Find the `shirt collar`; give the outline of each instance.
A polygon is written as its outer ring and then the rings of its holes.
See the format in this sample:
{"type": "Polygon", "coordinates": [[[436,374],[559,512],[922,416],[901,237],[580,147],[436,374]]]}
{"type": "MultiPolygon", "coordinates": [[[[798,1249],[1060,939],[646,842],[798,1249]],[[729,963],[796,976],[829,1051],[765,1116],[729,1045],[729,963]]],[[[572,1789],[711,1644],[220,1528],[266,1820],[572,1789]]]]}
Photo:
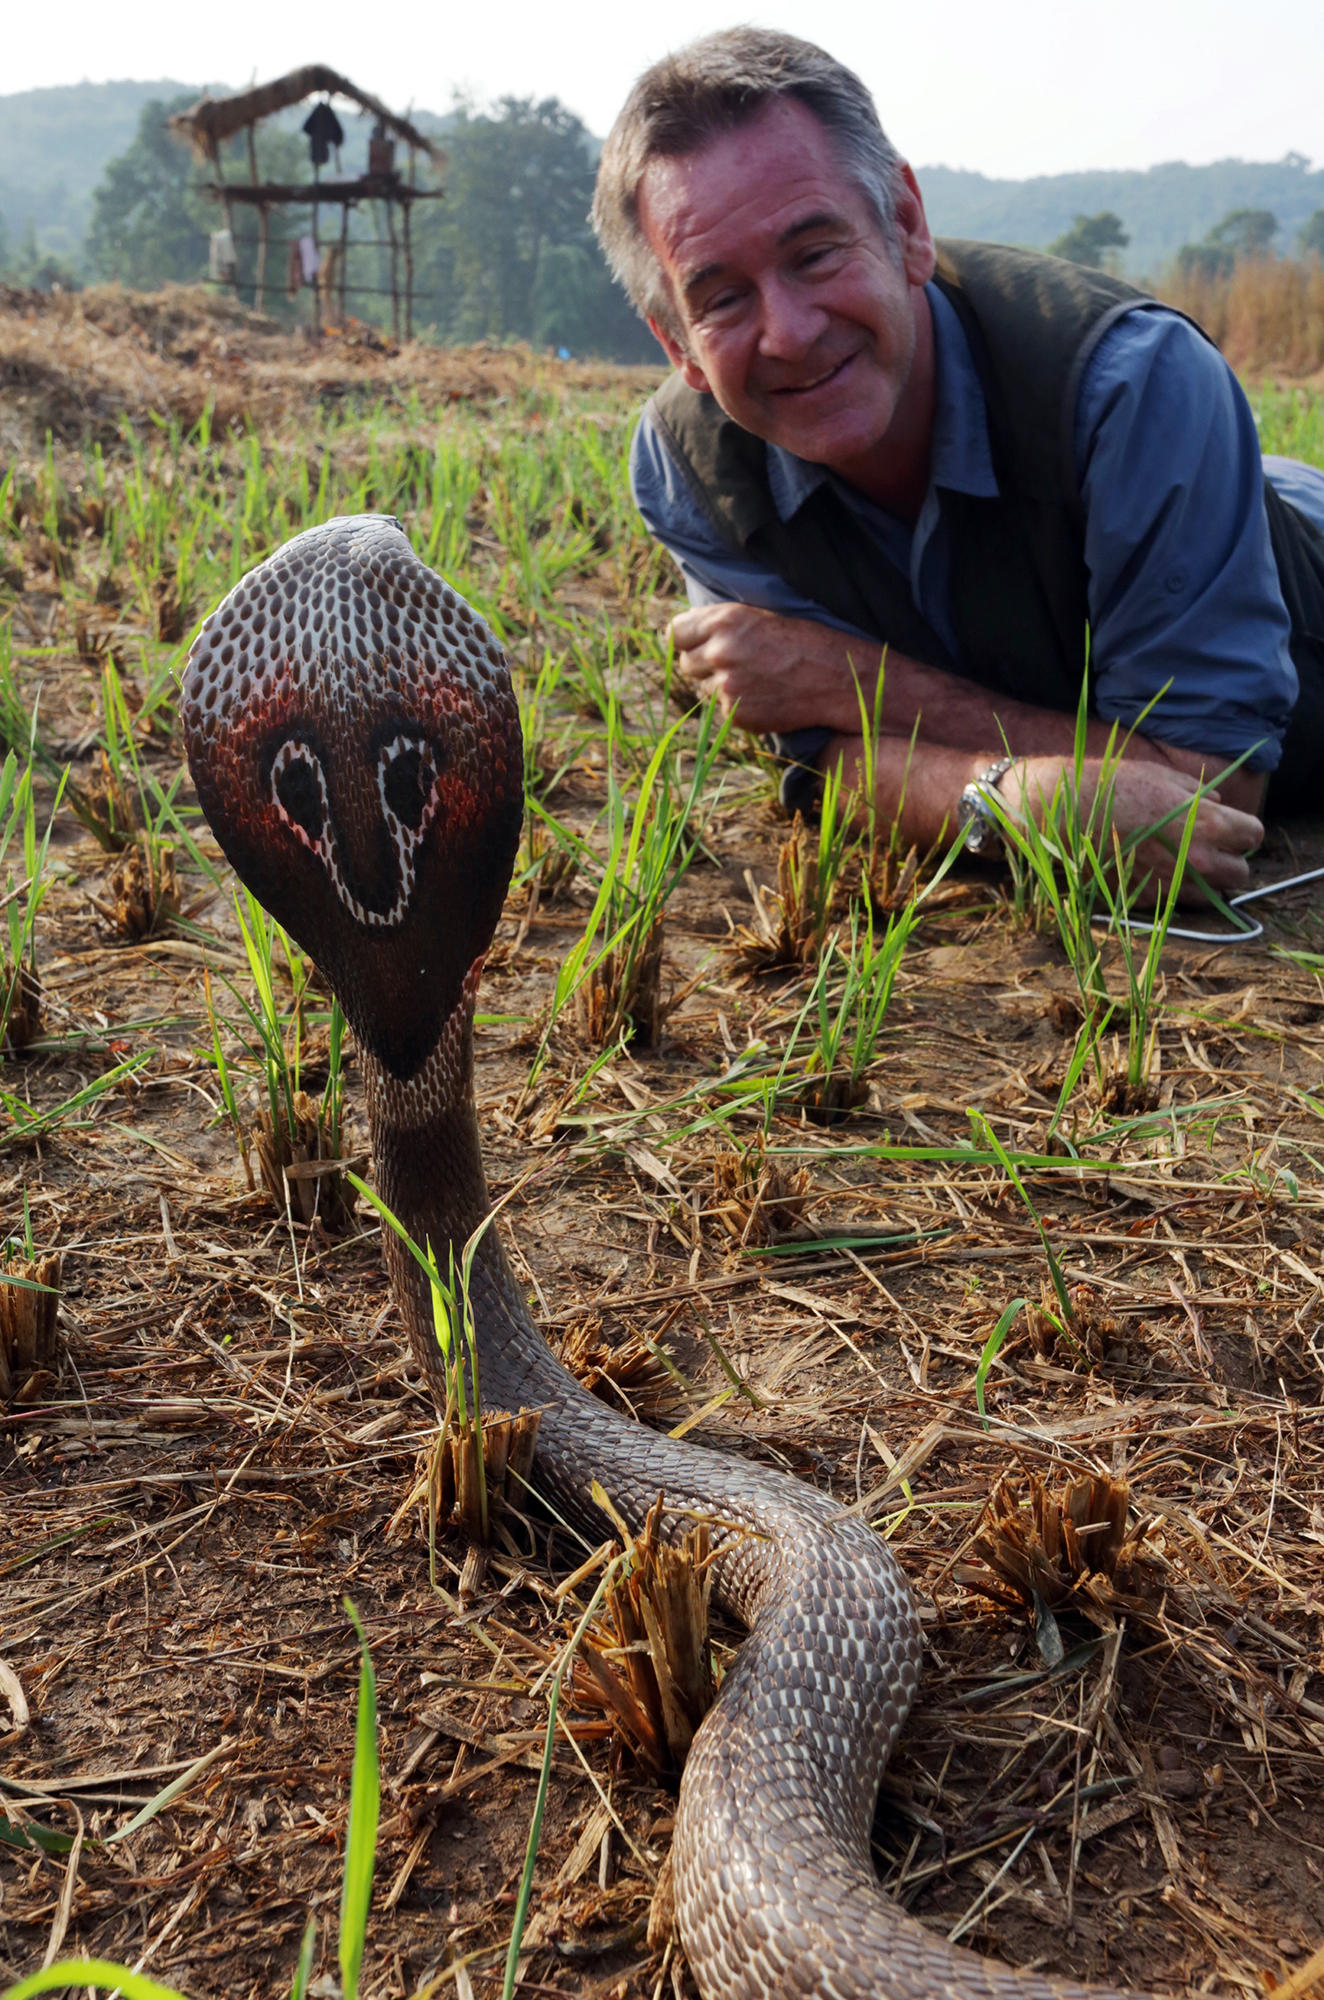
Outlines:
{"type": "MultiPolygon", "coordinates": [[[[996,498],[999,491],[992,459],[986,406],[982,387],[965,331],[955,310],[933,281],[925,287],[934,323],[936,398],[929,492],[938,486],[980,498],[996,498]]],[[[832,476],[826,466],[803,459],[772,443],[767,446],[769,489],[780,520],[787,522],[813,493],[832,476]]],[[[848,500],[854,498],[854,489],[839,481],[838,488],[848,500]]]]}

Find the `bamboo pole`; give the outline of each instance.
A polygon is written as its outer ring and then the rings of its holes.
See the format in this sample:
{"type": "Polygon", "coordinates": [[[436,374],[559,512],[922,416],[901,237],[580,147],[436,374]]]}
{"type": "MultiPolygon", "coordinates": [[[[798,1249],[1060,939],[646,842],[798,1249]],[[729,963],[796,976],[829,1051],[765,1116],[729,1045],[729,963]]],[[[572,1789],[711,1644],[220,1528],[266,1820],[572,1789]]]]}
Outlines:
{"type": "MultiPolygon", "coordinates": [[[[315,265],[320,265],[319,243],[319,210],[317,198],[318,184],[320,180],[320,168],[314,161],[313,168],[314,196],[311,212],[311,233],[315,265]]],[[[312,294],[313,323],[319,335],[323,331],[322,292],[319,269],[314,272],[311,286],[312,294]]]]}
{"type": "Polygon", "coordinates": [[[411,233],[411,202],[407,199],[402,202],[402,225],[405,280],[404,307],[404,339],[409,342],[413,338],[412,313],[414,278],[411,233]]]}
{"type": "Polygon", "coordinates": [[[388,196],[384,201],[390,254],[390,287],[392,310],[392,333],[395,338],[400,338],[400,317],[398,251],[398,243],[392,201],[388,196]]]}
{"type": "Polygon", "coordinates": [[[255,272],[254,309],[260,313],[265,309],[265,288],[269,238],[269,209],[264,204],[258,211],[259,234],[255,272]]]}

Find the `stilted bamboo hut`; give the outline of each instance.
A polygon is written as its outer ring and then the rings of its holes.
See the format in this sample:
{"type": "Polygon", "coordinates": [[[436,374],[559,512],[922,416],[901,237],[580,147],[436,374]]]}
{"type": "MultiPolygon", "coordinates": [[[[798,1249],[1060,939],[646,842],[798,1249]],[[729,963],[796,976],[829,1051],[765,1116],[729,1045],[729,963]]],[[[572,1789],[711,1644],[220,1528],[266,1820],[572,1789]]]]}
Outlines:
{"type": "Polygon", "coordinates": [[[265,84],[225,98],[206,97],[168,120],[170,129],[211,165],[215,177],[206,187],[220,205],[232,245],[238,208],[257,211],[255,306],[262,311],[274,278],[268,267],[271,214],[282,207],[299,206],[311,209],[311,232],[299,244],[302,273],[311,285],[318,326],[334,311],[344,320],[348,297],[382,288],[348,284],[348,252],[365,248],[387,249],[393,333],[408,340],[413,332],[414,275],[411,216],[415,202],[442,199],[442,187],[419,182],[419,162],[439,177],[446,154],[412,123],[326,65],[311,64],[265,84]],[[312,180],[304,184],[265,182],[259,178],[254,131],[260,122],[310,97],[320,100],[303,128],[310,141],[312,180]],[[338,164],[344,136],[331,102],[337,98],[356,106],[374,119],[365,169],[355,177],[343,177],[338,164]],[[246,135],[249,179],[225,179],[221,146],[242,132],[246,135]],[[378,203],[383,234],[367,239],[349,236],[349,217],[355,206],[378,203]],[[324,209],[339,210],[339,227],[324,234],[321,218],[324,209]],[[321,170],[335,152],[336,178],[322,179],[321,170]],[[397,149],[406,148],[406,171],[397,166],[397,149]]]}

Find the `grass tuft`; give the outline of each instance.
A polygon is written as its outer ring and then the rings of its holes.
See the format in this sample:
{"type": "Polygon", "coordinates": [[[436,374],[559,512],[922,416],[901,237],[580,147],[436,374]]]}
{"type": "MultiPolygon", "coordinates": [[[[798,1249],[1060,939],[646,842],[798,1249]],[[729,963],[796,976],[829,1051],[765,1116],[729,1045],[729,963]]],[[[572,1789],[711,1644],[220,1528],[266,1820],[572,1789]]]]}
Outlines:
{"type": "Polygon", "coordinates": [[[1055,1481],[1033,1472],[1023,1480],[1007,1474],[994,1486],[973,1539],[973,1551],[983,1569],[965,1563],[957,1571],[958,1579],[1005,1608],[1040,1616],[1045,1606],[1052,1614],[1076,1609],[1107,1626],[1120,1614],[1142,1614],[1152,1623],[1160,1613],[1162,1564],[1147,1540],[1157,1525],[1155,1518],[1133,1519],[1128,1481],[1099,1471],[1055,1481]]]}

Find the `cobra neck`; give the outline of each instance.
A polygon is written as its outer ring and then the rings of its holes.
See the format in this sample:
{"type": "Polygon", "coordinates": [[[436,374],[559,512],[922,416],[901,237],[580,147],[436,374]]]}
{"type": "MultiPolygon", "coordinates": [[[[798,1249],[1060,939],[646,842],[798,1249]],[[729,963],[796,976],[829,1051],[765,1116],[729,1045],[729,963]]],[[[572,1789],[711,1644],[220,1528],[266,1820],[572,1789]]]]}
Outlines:
{"type": "MultiPolygon", "coordinates": [[[[466,994],[419,1073],[405,1081],[394,1076],[365,1050],[364,1067],[374,1158],[374,1180],[383,1201],[419,1250],[430,1253],[442,1277],[463,1267],[466,1247],[488,1219],[490,1208],[472,1091],[472,1000],[466,994]]],[[[431,1291],[423,1269],[394,1231],[385,1226],[382,1240],[388,1270],[412,1348],[443,1405],[447,1388],[434,1330],[431,1291]]],[[[495,1226],[482,1230],[473,1258],[472,1273],[481,1347],[487,1352],[497,1340],[528,1324],[522,1298],[508,1268],[495,1226]]]]}

